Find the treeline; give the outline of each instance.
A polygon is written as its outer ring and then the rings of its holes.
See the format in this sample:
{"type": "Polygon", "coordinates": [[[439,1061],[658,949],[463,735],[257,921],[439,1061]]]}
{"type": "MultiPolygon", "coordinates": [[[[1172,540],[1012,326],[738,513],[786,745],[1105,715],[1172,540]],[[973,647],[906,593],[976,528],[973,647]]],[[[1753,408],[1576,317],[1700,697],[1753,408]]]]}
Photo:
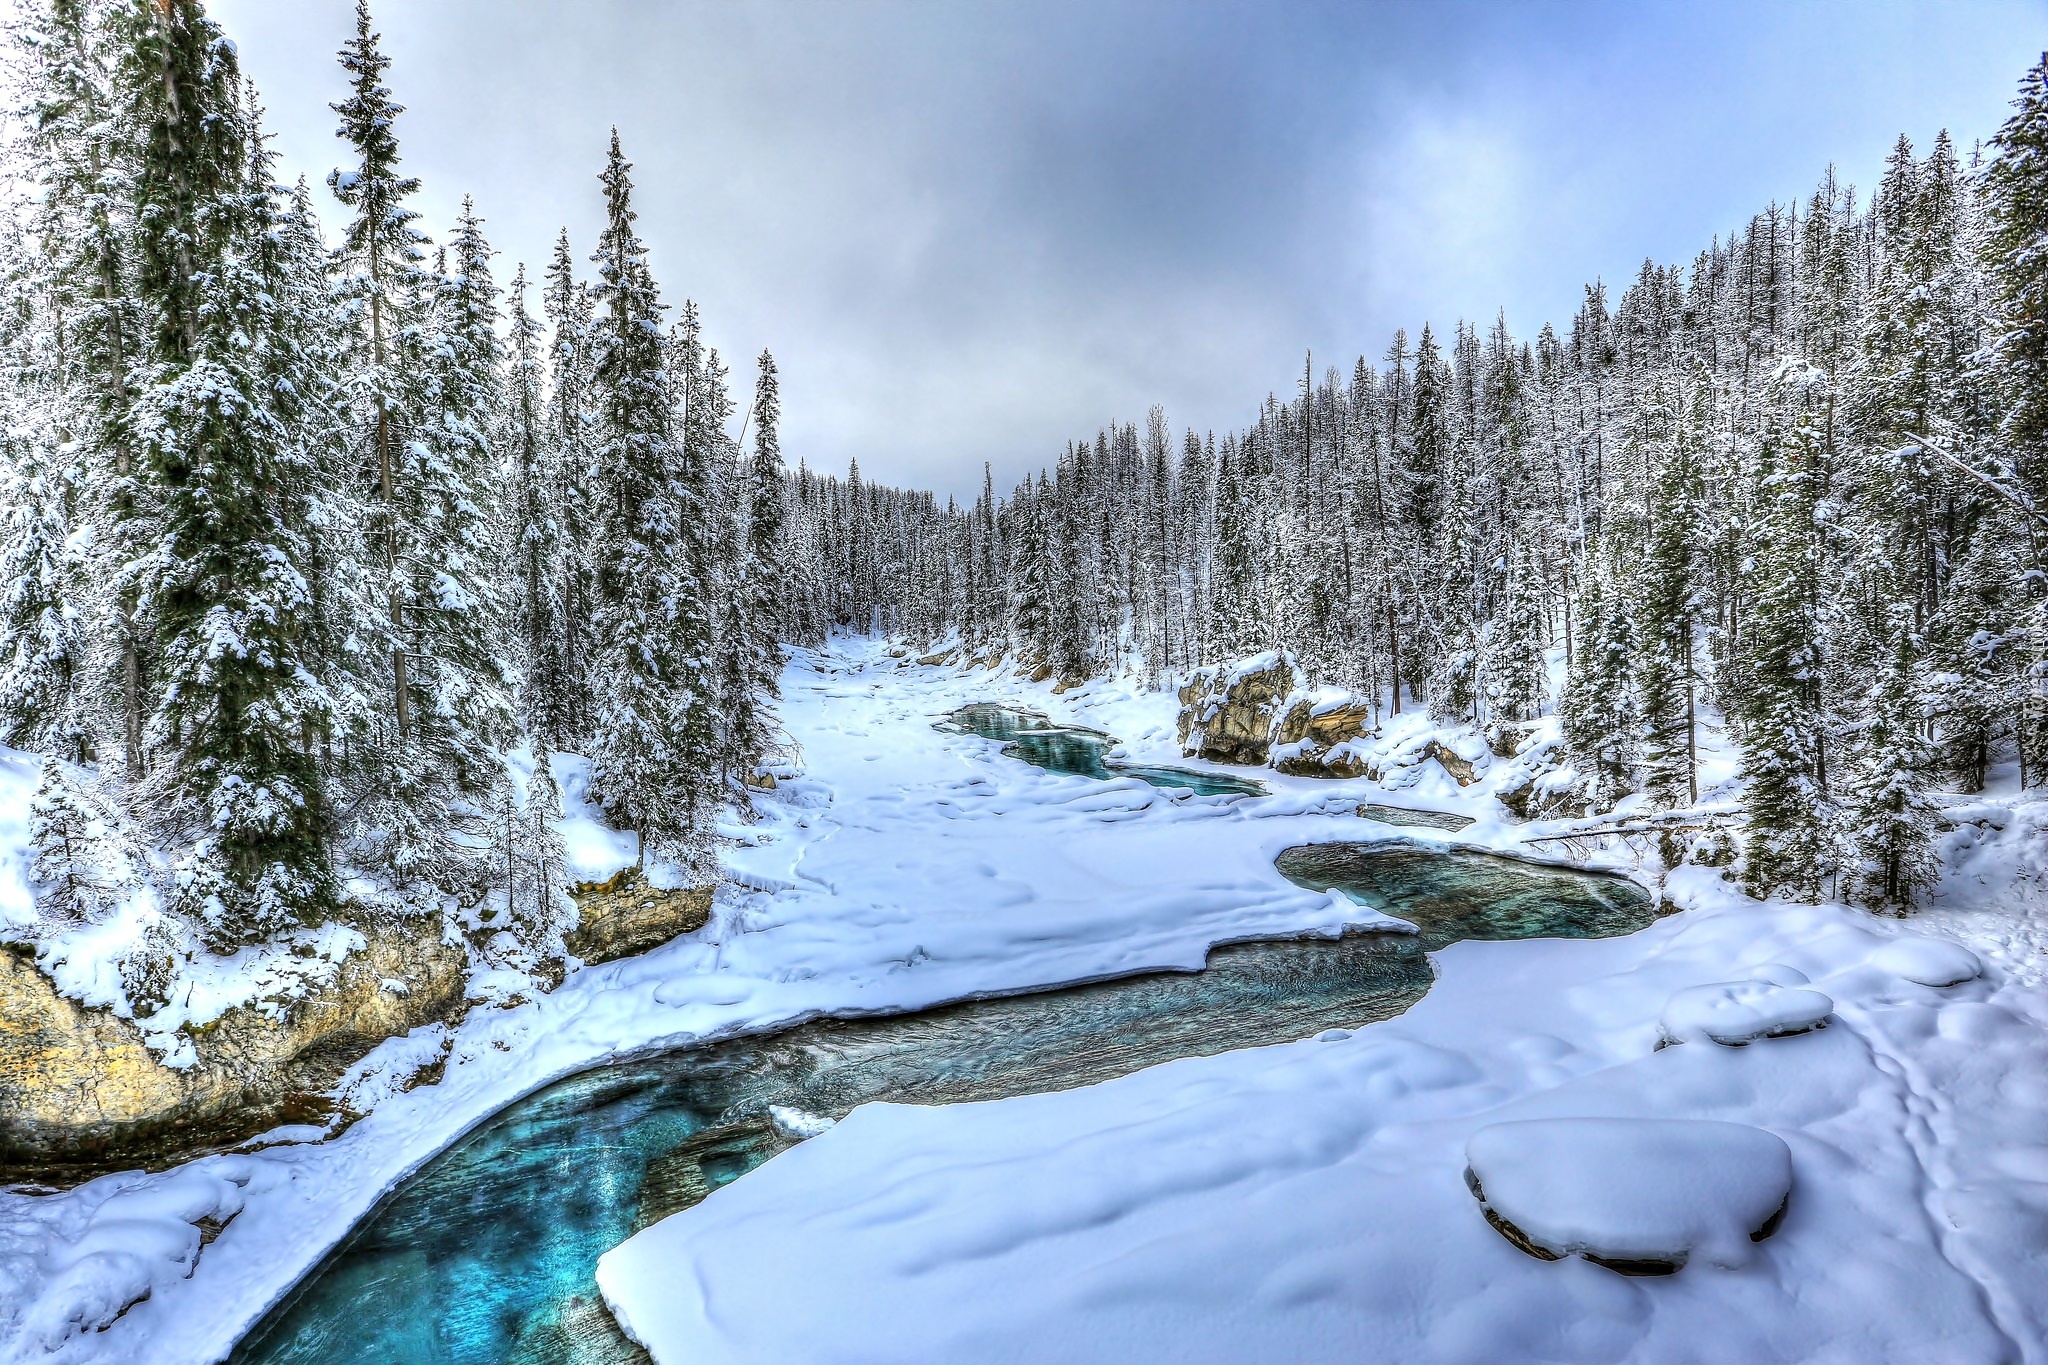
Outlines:
{"type": "Polygon", "coordinates": [[[764,352],[744,414],[690,303],[671,320],[635,229],[632,177],[615,133],[601,179],[607,221],[583,276],[565,232],[537,281],[521,266],[501,289],[482,220],[468,204],[438,244],[420,230],[396,135],[400,114],[366,7],[341,57],[351,94],[334,108],[347,164],[327,181],[346,218],[330,247],[309,185],[282,186],[233,46],[195,0],[24,0],[11,31],[18,134],[8,164],[29,192],[6,218],[0,337],[6,528],[0,552],[0,740],[85,766],[94,791],[69,792],[64,768],[48,765],[34,829],[39,879],[78,914],[91,809],[130,823],[172,860],[162,871],[170,911],[220,949],[327,915],[343,897],[400,909],[495,898],[524,932],[543,932],[562,896],[552,750],[589,755],[595,799],[651,853],[702,868],[715,809],[752,773],[770,742],[783,498],[775,366],[764,352]],[[505,756],[530,743],[534,776],[522,797],[505,756]]]}
{"type": "Polygon", "coordinates": [[[1276,646],[1294,651],[1313,679],[1482,726],[1505,752],[1546,712],[1560,715],[1584,806],[1599,811],[1636,792],[1669,809],[1699,800],[1695,741],[1702,706],[1724,712],[1740,742],[1747,781],[1744,874],[1754,892],[1908,903],[1929,878],[1930,789],[1981,789],[1993,764],[2017,760],[2023,787],[2048,773],[2048,628],[2048,98],[2042,65],[2026,74],[2014,114],[1989,146],[1962,156],[1944,133],[1921,155],[1902,137],[1867,203],[1829,174],[1803,205],[1773,205],[1684,265],[1647,262],[1617,298],[1595,283],[1568,327],[1517,339],[1504,322],[1398,334],[1378,359],[1303,375],[1288,398],[1269,397],[1243,431],[1174,438],[1161,411],[1069,446],[1053,469],[963,509],[922,496],[807,479],[795,503],[823,567],[808,616],[932,637],[953,630],[984,655],[1000,647],[1066,676],[1127,667],[1153,676],[1276,646]]]}

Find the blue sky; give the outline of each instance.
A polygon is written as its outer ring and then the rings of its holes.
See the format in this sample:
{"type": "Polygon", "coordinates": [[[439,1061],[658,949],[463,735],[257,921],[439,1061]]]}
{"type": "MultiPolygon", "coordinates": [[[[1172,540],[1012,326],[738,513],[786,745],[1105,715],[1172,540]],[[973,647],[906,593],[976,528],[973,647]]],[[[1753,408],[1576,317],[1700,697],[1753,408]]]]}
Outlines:
{"type": "MultiPolygon", "coordinates": [[[[668,299],[695,297],[741,382],[764,344],[784,369],[785,451],[814,465],[969,495],[987,459],[1003,482],[1053,459],[1064,442],[1163,404],[1174,427],[1235,427],[1314,350],[1317,369],[1381,353],[1395,327],[1506,314],[1518,335],[1569,318],[1587,279],[1626,282],[1642,259],[1682,260],[1771,200],[1806,196],[1826,165],[1866,187],[1901,131],[1923,146],[1947,126],[1964,148],[1997,128],[2021,73],[2048,45],[2048,0],[1889,4],[1379,4],[1065,3],[660,3],[644,0],[386,0],[376,8],[405,115],[398,130],[430,230],[444,233],[462,193],[474,193],[509,278],[518,259],[538,269],[561,225],[587,257],[601,216],[596,175],[614,122],[636,167],[642,228],[668,299]]],[[[352,0],[212,0],[262,90],[287,168],[321,178],[342,154],[326,104],[343,92],[333,54],[352,27],[352,0]]]]}

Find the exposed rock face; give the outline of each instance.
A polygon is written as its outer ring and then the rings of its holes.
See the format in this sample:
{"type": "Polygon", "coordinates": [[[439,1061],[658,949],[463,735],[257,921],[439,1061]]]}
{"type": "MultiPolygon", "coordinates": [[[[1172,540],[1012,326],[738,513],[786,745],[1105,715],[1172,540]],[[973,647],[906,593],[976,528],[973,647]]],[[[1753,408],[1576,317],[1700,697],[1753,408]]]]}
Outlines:
{"type": "Polygon", "coordinates": [[[579,926],[564,936],[567,950],[589,965],[647,952],[684,933],[702,928],[708,921],[713,892],[710,888],[659,889],[649,885],[637,869],[628,867],[602,883],[581,883],[571,891],[579,910],[579,926]]]}
{"type": "Polygon", "coordinates": [[[1478,780],[1482,772],[1478,761],[1460,753],[1437,740],[1431,740],[1425,758],[1434,758],[1443,769],[1461,786],[1470,786],[1478,780]]]}
{"type": "Polygon", "coordinates": [[[219,1018],[189,1031],[198,1063],[178,1070],[160,1063],[134,1022],[63,996],[25,953],[0,948],[0,1165],[61,1175],[72,1168],[84,1173],[111,1160],[148,1162],[206,1146],[238,1141],[281,1123],[318,1116],[332,1107],[322,1096],[347,1066],[384,1039],[461,1011],[468,956],[461,947],[442,942],[438,922],[416,921],[362,926],[364,944],[341,961],[329,982],[299,998],[231,1008],[219,1018]]]}
{"type": "Polygon", "coordinates": [[[1373,713],[1370,701],[1331,690],[1325,695],[1297,696],[1275,728],[1272,763],[1277,770],[1290,775],[1335,778],[1358,777],[1366,772],[1367,760],[1350,748],[1350,742],[1373,734],[1373,713]]]}
{"type": "Polygon", "coordinates": [[[1302,673],[1292,656],[1282,651],[1196,671],[1177,694],[1182,704],[1178,725],[1181,750],[1187,756],[1237,764],[1258,765],[1266,764],[1282,704],[1303,685],[1302,673]]]}

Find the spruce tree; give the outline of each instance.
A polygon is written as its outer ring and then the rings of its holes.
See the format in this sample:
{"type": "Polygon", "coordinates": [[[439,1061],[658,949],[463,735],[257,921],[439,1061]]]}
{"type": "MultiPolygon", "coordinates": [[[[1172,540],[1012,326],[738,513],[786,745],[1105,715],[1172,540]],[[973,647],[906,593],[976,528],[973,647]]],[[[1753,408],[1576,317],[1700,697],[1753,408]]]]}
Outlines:
{"type": "Polygon", "coordinates": [[[1584,774],[1589,803],[1596,811],[1608,808],[1632,790],[1640,730],[1632,685],[1633,634],[1627,600],[1616,590],[1607,571],[1595,567],[1586,576],[1578,605],[1579,637],[1560,704],[1560,719],[1567,746],[1584,774]]]}
{"type": "Polygon", "coordinates": [[[567,232],[561,231],[546,273],[543,310],[550,329],[547,423],[551,486],[557,490],[561,664],[564,697],[561,733],[554,737],[557,745],[582,744],[592,732],[594,708],[590,662],[595,652],[596,591],[594,549],[601,541],[604,513],[592,460],[591,370],[596,339],[592,325],[592,292],[577,281],[567,232]]]}
{"type": "Polygon", "coordinates": [[[1826,475],[1812,401],[1825,378],[1802,366],[1788,365],[1773,385],[1781,416],[1762,453],[1761,517],[1752,576],[1754,600],[1745,634],[1740,686],[1740,740],[1746,777],[1746,887],[1759,898],[1780,894],[1807,901],[1817,899],[1832,868],[1831,809],[1826,780],[1826,722],[1822,687],[1826,662],[1821,613],[1822,552],[1816,516],[1826,475]]]}
{"type": "Polygon", "coordinates": [[[329,173],[328,184],[339,200],[355,211],[343,238],[346,295],[355,306],[360,352],[347,381],[360,425],[376,501],[366,532],[381,561],[390,734],[382,737],[387,762],[402,769],[409,760],[401,749],[412,721],[406,620],[416,606],[405,593],[417,554],[401,502],[406,440],[420,403],[410,362],[424,281],[421,269],[425,236],[414,225],[420,216],[405,203],[420,188],[418,179],[400,174],[395,124],[403,110],[382,80],[391,60],[380,49],[381,36],[372,30],[367,0],[357,0],[356,35],[338,54],[352,90],[349,99],[329,107],[342,118],[336,134],[349,146],[355,165],[329,173]]]}
{"type": "Polygon", "coordinates": [[[1852,738],[1852,783],[1846,816],[1848,837],[1858,859],[1851,887],[1859,900],[1876,907],[1908,907],[1934,879],[1936,867],[1931,848],[1931,809],[1921,790],[1930,758],[1918,711],[1920,692],[1913,664],[1914,649],[1909,608],[1896,611],[1889,662],[1867,699],[1867,717],[1852,738]]]}
{"type": "MultiPolygon", "coordinates": [[[[73,708],[61,727],[72,729],[77,753],[104,748],[127,781],[142,776],[147,628],[139,619],[144,578],[161,535],[130,425],[142,327],[136,294],[137,224],[132,168],[141,151],[146,107],[134,83],[149,76],[120,55],[133,36],[136,17],[119,7],[82,0],[28,0],[12,29],[21,59],[25,166],[38,191],[30,224],[39,254],[33,332],[40,335],[41,359],[30,364],[51,407],[45,414],[57,445],[71,447],[68,461],[38,451],[32,479],[47,496],[62,479],[77,484],[61,518],[90,548],[76,568],[100,587],[111,610],[84,614],[76,656],[36,646],[38,668],[70,669],[73,708]],[[104,746],[84,733],[103,726],[113,732],[104,746]],[[105,651],[104,666],[90,656],[105,651]]],[[[31,595],[54,603],[57,583],[45,577],[31,595]]],[[[17,270],[31,268],[27,251],[10,251],[17,270]]],[[[47,694],[48,677],[17,695],[47,694]]],[[[34,561],[37,551],[22,545],[18,562],[34,561]]]]}
{"type": "Polygon", "coordinates": [[[780,403],[778,373],[772,355],[764,349],[758,361],[758,375],[751,415],[755,448],[748,468],[745,495],[747,531],[738,589],[732,596],[740,605],[740,623],[745,639],[744,685],[749,703],[746,713],[753,728],[736,736],[742,760],[758,764],[767,743],[765,704],[778,696],[782,659],[779,631],[783,621],[781,545],[784,533],[786,485],[779,442],[780,403]]]}
{"type": "Polygon", "coordinates": [[[594,451],[606,517],[598,564],[598,713],[592,753],[594,794],[615,821],[638,834],[642,861],[650,851],[695,862],[703,856],[700,821],[707,815],[714,775],[705,738],[691,726],[712,699],[703,674],[709,652],[697,568],[685,542],[685,523],[703,515],[691,491],[669,401],[659,296],[634,227],[630,172],[615,131],[603,176],[608,218],[594,258],[599,278],[592,393],[597,422],[594,451]]]}
{"type": "Polygon", "coordinates": [[[1991,212],[1992,281],[1999,311],[1995,368],[2006,405],[2000,432],[2018,458],[2024,484],[2037,506],[2048,505],[2048,53],[2023,76],[2013,113],[1992,140],[1993,156],[1983,175],[1991,212]]]}
{"type": "Polygon", "coordinates": [[[1643,729],[1644,788],[1664,807],[1684,805],[1697,800],[1693,730],[1696,708],[1693,650],[1695,555],[1700,487],[1691,433],[1683,428],[1653,476],[1647,539],[1638,572],[1634,617],[1638,655],[1634,673],[1643,729]]]}
{"type": "Polygon", "coordinates": [[[509,469],[508,528],[513,580],[513,611],[522,677],[518,712],[525,732],[554,746],[566,742],[571,723],[567,644],[561,614],[559,548],[562,537],[551,480],[540,325],[526,307],[527,280],[522,264],[509,288],[508,370],[503,427],[509,469]]]}
{"type": "Polygon", "coordinates": [[[277,231],[280,207],[250,110],[243,104],[233,48],[192,0],[177,0],[133,16],[129,56],[146,136],[135,189],[144,245],[139,276],[149,349],[134,420],[161,503],[162,544],[150,585],[157,654],[155,706],[146,730],[156,814],[167,830],[190,842],[175,903],[219,948],[245,942],[324,912],[335,894],[326,855],[321,784],[310,741],[324,724],[327,701],[303,654],[310,554],[303,530],[318,476],[294,434],[305,376],[292,320],[281,313],[285,282],[277,231]]]}
{"type": "Polygon", "coordinates": [[[492,442],[503,410],[502,354],[496,329],[498,292],[489,267],[491,251],[467,197],[447,248],[446,268],[436,271],[420,380],[425,419],[404,452],[402,506],[411,522],[415,562],[407,565],[405,641],[414,721],[409,739],[432,784],[424,795],[455,820],[463,803],[476,803],[504,781],[499,751],[512,740],[514,675],[502,648],[512,618],[504,597],[501,528],[502,465],[492,442]]]}

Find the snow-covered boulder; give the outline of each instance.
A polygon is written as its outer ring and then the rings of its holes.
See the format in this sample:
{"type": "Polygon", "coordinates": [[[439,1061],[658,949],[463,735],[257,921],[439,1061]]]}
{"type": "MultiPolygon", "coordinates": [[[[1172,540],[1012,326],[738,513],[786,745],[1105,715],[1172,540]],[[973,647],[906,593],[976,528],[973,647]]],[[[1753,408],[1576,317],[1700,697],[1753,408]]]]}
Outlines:
{"type": "Polygon", "coordinates": [[[1369,700],[1339,688],[1325,687],[1301,692],[1288,699],[1275,730],[1271,752],[1271,765],[1281,772],[1299,776],[1347,778],[1364,774],[1368,757],[1357,741],[1374,733],[1373,706],[1369,700]]]}
{"type": "Polygon", "coordinates": [[[1710,1041],[1727,1046],[1742,1046],[1761,1039],[1791,1036],[1823,1027],[1833,1008],[1833,1001],[1823,993],[1805,987],[1803,981],[1750,979],[1697,986],[1678,991],[1667,1002],[1661,1016],[1662,1046],[1696,1040],[1710,1041]]]}
{"type": "Polygon", "coordinates": [[[1467,1141],[1467,1181],[1490,1223],[1518,1248],[1543,1260],[1576,1255],[1628,1274],[1671,1274],[1696,1257],[1714,1266],[1735,1267],[1747,1263],[1754,1243],[1776,1231],[1788,1204],[1792,1174],[1790,1150],[1777,1135],[1746,1125],[1702,1120],[1567,1118],[1505,1122],[1480,1129],[1467,1141]]]}
{"type": "Polygon", "coordinates": [[[578,884],[571,893],[578,907],[578,924],[564,936],[568,951],[589,965],[647,952],[681,935],[701,928],[708,922],[713,894],[709,887],[666,889],[653,886],[636,868],[626,867],[604,882],[578,884]]]}
{"type": "Polygon", "coordinates": [[[1871,965],[1917,984],[1939,988],[1957,985],[1977,978],[1983,971],[1982,961],[1970,950],[1955,942],[1918,936],[1904,936],[1880,948],[1870,959],[1871,965]]]}
{"type": "Polygon", "coordinates": [[[1283,704],[1303,687],[1306,679],[1292,655],[1284,651],[1273,651],[1225,664],[1195,671],[1177,693],[1182,705],[1177,725],[1182,752],[1187,756],[1237,764],[1260,765],[1266,764],[1283,704]]]}
{"type": "Polygon", "coordinates": [[[1570,764],[1558,721],[1553,715],[1531,725],[1498,778],[1494,796],[1511,814],[1523,820],[1582,813],[1585,804],[1578,791],[1580,775],[1570,764]]]}

